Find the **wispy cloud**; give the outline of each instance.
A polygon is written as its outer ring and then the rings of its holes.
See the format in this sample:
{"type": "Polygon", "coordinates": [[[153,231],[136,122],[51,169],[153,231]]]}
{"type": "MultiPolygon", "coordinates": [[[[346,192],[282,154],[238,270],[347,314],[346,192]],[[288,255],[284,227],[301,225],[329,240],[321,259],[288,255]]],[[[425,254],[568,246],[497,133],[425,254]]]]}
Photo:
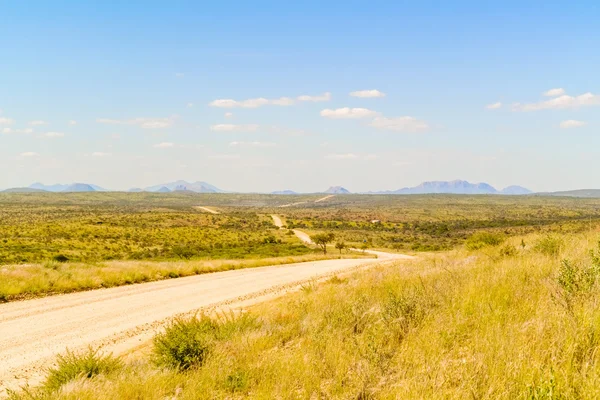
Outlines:
{"type": "Polygon", "coordinates": [[[36,152],[24,152],[19,154],[21,155],[19,156],[24,157],[36,157],[40,155],[36,152]]]}
{"type": "Polygon", "coordinates": [[[596,106],[600,105],[600,95],[596,95],[589,92],[578,96],[562,95],[548,100],[535,103],[522,104],[518,103],[513,104],[512,110],[526,112],[553,109],[572,109],[590,106],[596,106]]]}
{"type": "Polygon", "coordinates": [[[5,134],[30,134],[34,132],[34,130],[30,128],[20,129],[15,129],[6,127],[2,129],[2,133],[5,134]]]}
{"type": "Polygon", "coordinates": [[[374,117],[380,115],[380,113],[375,111],[370,110],[365,108],[352,108],[344,107],[346,108],[330,109],[325,109],[321,111],[320,116],[333,119],[356,119],[374,117]]]}
{"type": "Polygon", "coordinates": [[[210,126],[210,130],[217,132],[253,132],[259,130],[259,125],[253,124],[242,125],[230,124],[218,124],[210,126]]]}
{"type": "Polygon", "coordinates": [[[229,144],[230,147],[258,147],[262,148],[271,147],[275,147],[277,143],[269,142],[264,142],[256,141],[250,142],[238,141],[234,141],[229,144]]]}
{"type": "Polygon", "coordinates": [[[287,97],[283,97],[276,99],[256,98],[239,101],[231,99],[220,99],[212,101],[209,106],[221,108],[249,108],[251,109],[261,107],[266,105],[289,106],[295,103],[294,99],[287,97]]]}
{"type": "Polygon", "coordinates": [[[65,136],[65,134],[61,132],[46,132],[46,133],[42,135],[42,137],[47,138],[61,138],[65,136]]]}
{"type": "Polygon", "coordinates": [[[371,126],[378,129],[388,130],[400,132],[415,132],[424,131],[430,128],[429,127],[428,123],[424,121],[413,117],[407,116],[390,118],[384,117],[378,117],[373,120],[370,125],[371,126]]]}
{"type": "Polygon", "coordinates": [[[334,160],[374,160],[378,158],[379,157],[375,154],[365,154],[345,153],[332,153],[334,154],[329,154],[325,156],[325,159],[334,160]]]}
{"type": "Polygon", "coordinates": [[[154,148],[170,148],[174,147],[174,143],[168,142],[164,142],[160,143],[153,145],[154,148]]]}
{"type": "Polygon", "coordinates": [[[555,97],[560,96],[565,94],[565,90],[562,88],[553,88],[555,89],[551,89],[543,93],[544,96],[549,97],[555,97]]]}
{"type": "Polygon", "coordinates": [[[224,115],[225,118],[233,118],[234,116],[235,115],[231,112],[226,112],[224,115]]]}
{"type": "Polygon", "coordinates": [[[74,126],[77,125],[77,121],[73,120],[69,120],[71,121],[68,121],[68,125],[70,126],[74,126]]]}
{"type": "Polygon", "coordinates": [[[348,153],[344,154],[329,154],[325,156],[326,159],[337,160],[350,160],[357,159],[360,157],[359,156],[353,153],[348,153]]]}
{"type": "Polygon", "coordinates": [[[332,97],[332,96],[330,92],[323,93],[325,94],[315,96],[305,95],[298,96],[297,99],[298,101],[307,102],[321,102],[330,101],[332,97]]]}
{"type": "Polygon", "coordinates": [[[236,154],[214,154],[209,156],[210,159],[221,160],[230,160],[239,159],[240,157],[240,155],[236,154]]]}
{"type": "Polygon", "coordinates": [[[181,72],[177,72],[176,74],[175,72],[175,77],[179,78],[183,78],[185,75],[185,74],[181,72]]]}
{"type": "Polygon", "coordinates": [[[90,155],[92,155],[92,157],[108,157],[112,155],[111,153],[103,152],[94,152],[90,155]]]}
{"type": "Polygon", "coordinates": [[[586,122],[582,121],[574,120],[565,120],[567,121],[562,121],[560,124],[560,128],[564,129],[577,128],[582,127],[586,125],[586,122]]]}
{"type": "Polygon", "coordinates": [[[115,125],[126,125],[137,126],[144,129],[160,129],[167,128],[173,125],[174,121],[173,117],[168,118],[138,118],[126,120],[99,118],[97,119],[97,123],[115,125]]]}
{"type": "Polygon", "coordinates": [[[497,103],[490,104],[486,106],[486,109],[491,110],[499,109],[502,108],[503,104],[500,102],[495,102],[497,103]]]}
{"type": "Polygon", "coordinates": [[[366,90],[354,91],[350,93],[350,96],[354,97],[363,98],[381,98],[386,96],[386,94],[378,90],[374,89],[370,90],[366,90]]]}
{"type": "Polygon", "coordinates": [[[12,125],[14,122],[14,120],[6,117],[0,117],[0,125],[12,125]]]}
{"type": "Polygon", "coordinates": [[[34,126],[41,126],[48,125],[48,122],[41,120],[40,120],[29,121],[29,125],[34,126]]]}

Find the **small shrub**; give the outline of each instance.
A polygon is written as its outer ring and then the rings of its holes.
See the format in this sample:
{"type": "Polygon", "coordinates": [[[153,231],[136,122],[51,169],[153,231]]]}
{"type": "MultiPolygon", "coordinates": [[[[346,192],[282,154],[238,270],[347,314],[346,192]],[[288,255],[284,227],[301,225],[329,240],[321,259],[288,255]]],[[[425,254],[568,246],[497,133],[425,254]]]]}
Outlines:
{"type": "Polygon", "coordinates": [[[187,319],[176,319],[167,327],[164,333],[154,336],[154,360],[157,365],[183,370],[187,370],[202,366],[207,357],[213,349],[216,342],[228,338],[237,333],[242,332],[255,326],[256,321],[250,314],[242,314],[238,316],[231,314],[223,314],[216,321],[204,315],[187,319]]]}
{"type": "Polygon", "coordinates": [[[43,388],[49,391],[56,391],[63,385],[77,378],[92,378],[97,375],[110,373],[119,369],[122,367],[122,362],[111,355],[100,355],[97,350],[90,348],[85,352],[79,354],[68,351],[65,355],[58,356],[57,361],[57,367],[49,369],[43,388]]]}
{"type": "Polygon", "coordinates": [[[55,256],[54,255],[53,260],[57,262],[64,263],[70,260],[69,259],[67,256],[66,256],[62,254],[59,254],[55,256]]]}
{"type": "Polygon", "coordinates": [[[538,241],[535,245],[535,250],[543,254],[550,256],[554,256],[558,255],[561,251],[564,245],[564,243],[562,239],[558,237],[554,236],[548,235],[538,241]]]}
{"type": "Polygon", "coordinates": [[[472,235],[467,239],[466,244],[467,249],[472,250],[477,250],[486,247],[496,246],[500,244],[504,241],[504,237],[502,235],[489,232],[477,232],[472,235]]]}
{"type": "Polygon", "coordinates": [[[413,290],[411,291],[404,291],[400,293],[393,291],[388,291],[388,298],[384,305],[382,312],[383,320],[386,324],[394,333],[398,341],[402,341],[410,329],[420,324],[426,314],[426,307],[424,295],[420,290],[413,290]]]}
{"type": "Polygon", "coordinates": [[[596,283],[600,275],[600,258],[592,249],[591,254],[591,259],[592,261],[590,265],[585,265],[573,263],[568,260],[563,260],[560,267],[557,279],[558,284],[566,295],[572,297],[589,292],[596,283]]]}
{"type": "Polygon", "coordinates": [[[154,341],[154,359],[157,365],[186,370],[196,367],[201,366],[209,353],[217,335],[218,325],[207,316],[201,316],[200,318],[196,317],[187,320],[181,319],[174,320],[166,329],[164,333],[155,336],[154,341]]]}
{"type": "Polygon", "coordinates": [[[500,255],[506,257],[511,257],[516,255],[517,253],[517,251],[515,247],[511,245],[507,244],[506,245],[500,248],[500,255]]]}

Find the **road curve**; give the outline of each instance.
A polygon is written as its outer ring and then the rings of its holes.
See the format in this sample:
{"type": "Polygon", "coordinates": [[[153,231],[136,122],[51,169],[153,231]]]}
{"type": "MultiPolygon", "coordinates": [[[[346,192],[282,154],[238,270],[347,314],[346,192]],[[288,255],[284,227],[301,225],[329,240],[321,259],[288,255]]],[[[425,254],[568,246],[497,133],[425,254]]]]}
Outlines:
{"type": "Polygon", "coordinates": [[[42,374],[43,369],[51,365],[56,355],[68,349],[77,350],[90,346],[103,348],[118,354],[136,347],[153,336],[170,317],[225,303],[254,297],[292,285],[297,285],[304,281],[387,260],[403,258],[399,255],[382,253],[379,259],[340,259],[229,271],[127,286],[54,296],[45,298],[0,304],[0,398],[3,388],[14,388],[28,382],[35,384],[42,374]]]}

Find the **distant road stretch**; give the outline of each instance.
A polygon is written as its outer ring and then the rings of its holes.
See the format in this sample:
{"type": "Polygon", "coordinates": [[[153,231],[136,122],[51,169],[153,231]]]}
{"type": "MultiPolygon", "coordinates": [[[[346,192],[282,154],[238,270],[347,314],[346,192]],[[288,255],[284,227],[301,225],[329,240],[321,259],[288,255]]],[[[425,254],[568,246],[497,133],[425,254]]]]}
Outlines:
{"type": "Polygon", "coordinates": [[[205,211],[212,214],[219,214],[221,213],[217,211],[207,207],[201,206],[197,206],[194,208],[205,211]]]}

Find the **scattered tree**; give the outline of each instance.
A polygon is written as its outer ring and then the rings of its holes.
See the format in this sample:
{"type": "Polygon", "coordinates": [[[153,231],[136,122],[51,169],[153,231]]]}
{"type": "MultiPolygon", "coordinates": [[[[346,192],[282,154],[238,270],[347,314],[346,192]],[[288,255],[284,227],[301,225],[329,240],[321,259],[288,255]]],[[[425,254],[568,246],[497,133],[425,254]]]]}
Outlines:
{"type": "Polygon", "coordinates": [[[324,254],[327,254],[327,245],[332,242],[335,238],[335,236],[333,233],[329,232],[330,233],[322,233],[311,236],[311,240],[323,250],[324,254]]]}
{"type": "Polygon", "coordinates": [[[341,255],[342,253],[342,251],[348,246],[342,241],[338,241],[335,246],[340,252],[341,255]]]}

